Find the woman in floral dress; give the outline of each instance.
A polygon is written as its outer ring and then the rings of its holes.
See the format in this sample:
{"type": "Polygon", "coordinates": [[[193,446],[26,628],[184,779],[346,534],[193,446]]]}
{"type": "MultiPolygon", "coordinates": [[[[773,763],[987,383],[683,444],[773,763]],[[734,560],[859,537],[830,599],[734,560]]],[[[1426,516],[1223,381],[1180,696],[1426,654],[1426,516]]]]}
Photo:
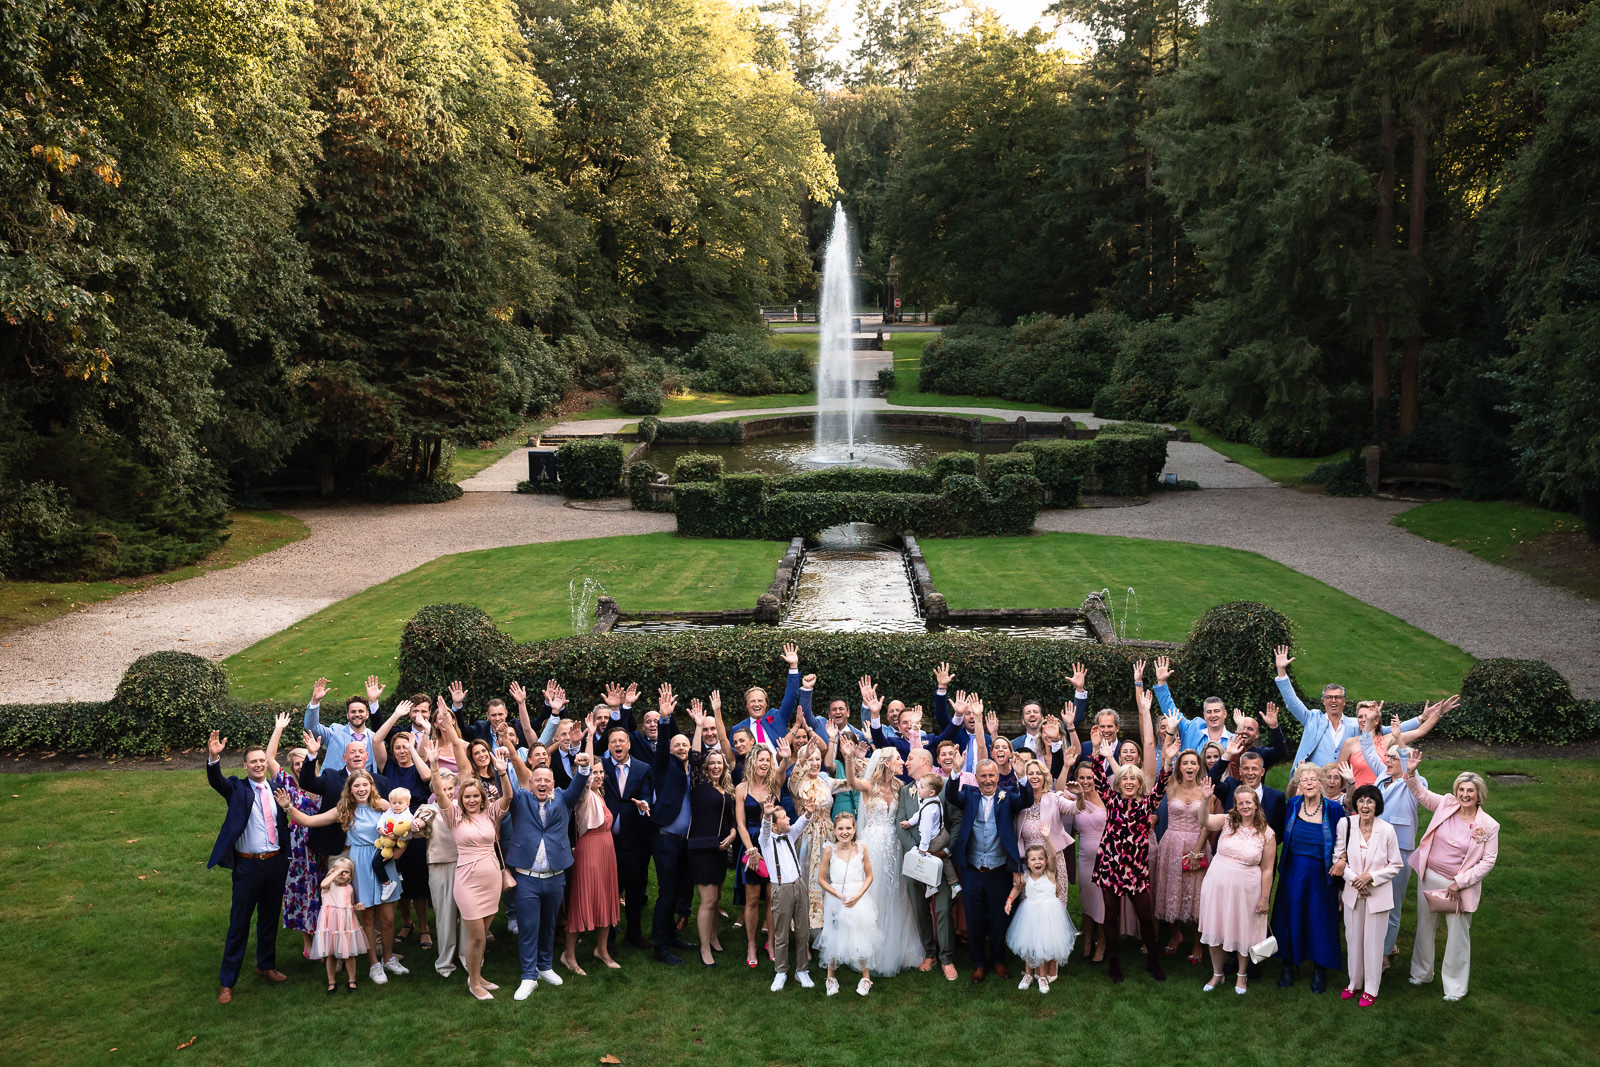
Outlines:
{"type": "MultiPolygon", "coordinates": [[[[282,923],[284,928],[302,932],[303,956],[309,959],[320,908],[320,885],[324,877],[308,844],[309,829],[291,822],[289,863],[282,904],[282,923]]],[[[298,784],[299,773],[308,754],[306,749],[297,747],[290,750],[288,768],[279,765],[276,758],[281,736],[290,719],[289,713],[280,713],[275,720],[275,726],[267,747],[268,768],[273,790],[286,790],[293,807],[308,815],[317,814],[321,798],[301,789],[298,784]]]]}

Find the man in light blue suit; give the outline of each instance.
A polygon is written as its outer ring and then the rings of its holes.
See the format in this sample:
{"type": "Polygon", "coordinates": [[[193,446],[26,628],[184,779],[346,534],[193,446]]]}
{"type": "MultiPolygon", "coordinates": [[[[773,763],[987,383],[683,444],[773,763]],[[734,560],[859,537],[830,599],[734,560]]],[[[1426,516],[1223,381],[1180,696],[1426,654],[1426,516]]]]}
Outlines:
{"type": "MultiPolygon", "coordinates": [[[[1344,687],[1331,683],[1323,689],[1323,711],[1311,712],[1295,692],[1293,684],[1287,675],[1287,668],[1293,661],[1288,646],[1279,646],[1275,651],[1276,685],[1288,709],[1302,723],[1303,733],[1292,765],[1309,761],[1321,766],[1338,760],[1345,741],[1359,736],[1359,726],[1356,718],[1344,716],[1346,700],[1344,687]]],[[[1409,733],[1417,729],[1423,720],[1415,717],[1402,723],[1402,731],[1409,733]]],[[[1379,723],[1378,732],[1388,734],[1390,729],[1379,723]]]]}
{"type": "Polygon", "coordinates": [[[573,860],[569,829],[573,811],[587,787],[592,761],[592,736],[588,748],[574,758],[574,775],[564,791],[556,792],[554,774],[548,767],[529,768],[516,758],[517,781],[513,781],[508,815],[509,831],[503,838],[506,865],[516,877],[515,902],[522,979],[513,999],[526,1000],[541,979],[556,987],[563,981],[553,970],[553,951],[556,920],[565,889],[565,875],[573,860]]]}

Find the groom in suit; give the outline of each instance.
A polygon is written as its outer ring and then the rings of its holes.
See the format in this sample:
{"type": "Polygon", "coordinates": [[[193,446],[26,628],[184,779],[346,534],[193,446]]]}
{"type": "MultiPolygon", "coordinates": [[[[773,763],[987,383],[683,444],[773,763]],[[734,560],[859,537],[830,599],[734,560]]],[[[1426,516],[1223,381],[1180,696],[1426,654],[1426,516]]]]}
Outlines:
{"type": "Polygon", "coordinates": [[[625,898],[626,934],[628,943],[637,948],[652,947],[642,936],[642,920],[647,897],[648,873],[655,827],[646,813],[652,792],[650,765],[633,755],[631,748],[632,736],[626,724],[614,724],[608,729],[607,753],[602,762],[605,773],[604,799],[611,816],[619,886],[625,898]]]}
{"type": "Polygon", "coordinates": [[[207,778],[210,785],[227,801],[226,815],[208,862],[208,868],[219,866],[232,870],[232,902],[220,976],[219,1003],[229,1004],[244,958],[252,912],[256,914],[257,973],[272,983],[285,981],[287,977],[275,968],[275,946],[288,865],[289,824],[287,814],[274,800],[267,778],[268,760],[264,747],[252,746],[245,751],[246,779],[222,776],[219,762],[227,742],[213,729],[208,740],[207,778]]]}
{"type": "Polygon", "coordinates": [[[548,767],[536,767],[529,773],[530,790],[513,781],[508,815],[509,831],[503,839],[506,866],[515,874],[516,885],[514,903],[518,925],[519,954],[522,979],[513,999],[524,1000],[534,991],[540,978],[555,987],[563,983],[553,969],[553,951],[556,919],[565,890],[565,873],[574,861],[569,830],[574,808],[588,787],[591,756],[585,751],[575,756],[573,778],[565,789],[557,794],[554,775],[548,767]]]}
{"type": "MultiPolygon", "coordinates": [[[[1003,960],[1008,917],[1003,909],[1013,883],[1013,873],[1020,869],[1015,814],[1033,805],[1032,789],[1024,782],[1013,790],[999,791],[999,767],[993,760],[984,759],[975,768],[978,786],[962,785],[959,776],[952,776],[946,787],[946,799],[961,809],[962,817],[952,857],[960,873],[969,951],[975,965],[971,983],[983,983],[990,967],[1003,979],[1011,976],[1003,960]]],[[[975,717],[981,723],[981,709],[975,717]]]]}

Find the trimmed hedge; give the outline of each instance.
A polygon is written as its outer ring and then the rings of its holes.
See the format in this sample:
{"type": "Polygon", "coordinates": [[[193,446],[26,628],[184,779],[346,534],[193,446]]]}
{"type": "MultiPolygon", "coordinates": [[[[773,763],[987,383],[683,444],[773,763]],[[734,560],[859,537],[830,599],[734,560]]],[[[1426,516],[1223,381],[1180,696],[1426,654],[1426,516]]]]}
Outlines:
{"type": "Polygon", "coordinates": [[[1013,454],[1029,454],[1035,458],[1035,475],[1053,494],[1052,504],[1056,507],[1074,507],[1079,501],[1084,485],[1094,470],[1096,450],[1094,441],[1061,440],[1023,442],[1013,448],[1013,454]]]}
{"type": "Polygon", "coordinates": [[[1462,681],[1460,706],[1441,721],[1438,729],[1453,737],[1462,737],[1492,745],[1565,745],[1590,732],[1592,712],[1574,698],[1568,681],[1554,668],[1540,661],[1498,658],[1479,661],[1462,681]]]}
{"type": "Polygon", "coordinates": [[[1015,450],[1009,453],[1002,453],[986,457],[984,463],[984,480],[993,487],[1003,477],[1014,474],[1036,477],[1036,462],[1032,454],[1015,450]]]}
{"type": "Polygon", "coordinates": [[[624,453],[620,443],[608,440],[572,440],[562,444],[557,451],[557,468],[562,494],[569,499],[592,499],[617,495],[623,472],[624,453]]]}
{"type": "Polygon", "coordinates": [[[838,466],[793,474],[768,476],[768,490],[775,492],[878,492],[934,494],[939,491],[939,480],[930,472],[911,469],[895,469],[864,467],[838,466]]]}
{"type": "Polygon", "coordinates": [[[1106,424],[1093,440],[1057,440],[1018,443],[1011,451],[1035,456],[1035,474],[1052,492],[1054,506],[1067,507],[1076,505],[1083,487],[1091,476],[1098,478],[1100,494],[1114,496],[1144,496],[1157,481],[1166,462],[1168,436],[1165,428],[1154,424],[1127,422],[1106,424]]]}
{"type": "Polygon", "coordinates": [[[670,512],[674,509],[670,499],[658,502],[649,489],[659,472],[655,466],[645,461],[638,461],[628,466],[626,478],[629,499],[634,510],[670,512]]]}
{"type": "Polygon", "coordinates": [[[721,456],[702,453],[689,453],[679,457],[674,467],[672,478],[673,482],[695,482],[716,481],[724,475],[724,461],[721,456]]]}
{"type": "MultiPolygon", "coordinates": [[[[1170,682],[1174,697],[1188,715],[1198,714],[1206,697],[1221,694],[1231,707],[1238,706],[1255,714],[1266,700],[1278,700],[1275,678],[1274,651],[1278,646],[1294,646],[1291,620],[1273,608],[1256,602],[1238,601],[1214,606],[1203,614],[1192,627],[1187,644],[1186,668],[1176,673],[1170,682]],[[1228,694],[1254,694],[1249,703],[1236,703],[1228,694]]],[[[1298,728],[1298,722],[1285,709],[1279,725],[1298,728]]]]}
{"type": "Polygon", "coordinates": [[[928,463],[926,470],[935,480],[942,483],[948,476],[957,474],[975,476],[979,473],[979,455],[971,452],[949,452],[937,455],[928,463]]]}
{"type": "Polygon", "coordinates": [[[416,482],[388,472],[377,471],[370,474],[356,485],[355,494],[377,504],[427,504],[445,502],[463,497],[464,491],[457,483],[436,481],[416,482]]]}
{"type": "Polygon", "coordinates": [[[705,443],[741,443],[744,438],[743,424],[739,422],[704,421],[664,422],[652,416],[640,420],[638,434],[641,441],[669,443],[674,442],[697,441],[705,443]]]}

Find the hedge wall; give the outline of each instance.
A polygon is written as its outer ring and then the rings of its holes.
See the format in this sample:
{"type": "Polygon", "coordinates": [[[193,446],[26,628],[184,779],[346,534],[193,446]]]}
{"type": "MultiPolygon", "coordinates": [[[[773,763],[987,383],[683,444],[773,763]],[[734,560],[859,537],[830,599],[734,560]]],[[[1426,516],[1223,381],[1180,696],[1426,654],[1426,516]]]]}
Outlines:
{"type": "Polygon", "coordinates": [[[741,443],[744,437],[743,423],[737,422],[704,422],[698,421],[664,422],[652,416],[641,419],[638,428],[639,439],[646,442],[680,442],[687,441],[741,443]]]}
{"type": "Polygon", "coordinates": [[[625,477],[630,503],[634,510],[645,511],[673,511],[673,505],[670,498],[658,503],[649,489],[659,471],[655,466],[645,461],[638,461],[628,466],[625,477]]]}
{"type": "Polygon", "coordinates": [[[571,499],[592,499],[618,495],[623,473],[624,453],[621,444],[608,440],[572,440],[564,443],[557,449],[557,468],[562,494],[571,499]]]}
{"type": "Polygon", "coordinates": [[[1065,440],[1022,442],[1012,452],[1030,454],[1035,458],[1035,476],[1053,492],[1053,504],[1064,507],[1076,505],[1083,486],[1091,475],[1098,477],[1101,494],[1113,496],[1143,496],[1156,482],[1167,460],[1167,432],[1164,427],[1152,424],[1128,422],[1106,424],[1091,441],[1065,440]]]}

